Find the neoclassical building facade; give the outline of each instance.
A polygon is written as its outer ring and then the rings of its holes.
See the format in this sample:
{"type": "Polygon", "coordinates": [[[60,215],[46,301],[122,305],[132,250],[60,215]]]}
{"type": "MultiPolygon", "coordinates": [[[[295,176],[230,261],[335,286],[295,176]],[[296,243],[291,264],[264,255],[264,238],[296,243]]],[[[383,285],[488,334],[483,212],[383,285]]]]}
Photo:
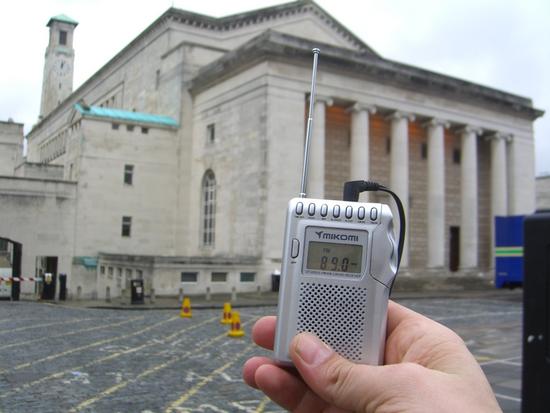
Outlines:
{"type": "MultiPolygon", "coordinates": [[[[176,294],[181,287],[190,293],[269,290],[272,276],[280,267],[286,203],[299,192],[313,48],[321,48],[309,176],[309,196],[340,200],[344,181],[352,179],[375,180],[392,188],[404,202],[409,229],[402,261],[403,271],[416,275],[489,274],[492,267],[492,217],[531,213],[535,208],[533,121],[543,114],[526,98],[385,59],[312,1],[297,1],[219,19],[170,8],[75,91],[54,93],[48,89],[72,80],[74,20],[60,15],[50,21],[50,43],[47,55],[41,118],[28,135],[28,154],[15,185],[24,186],[29,179],[24,170],[35,171],[39,165],[53,167],[58,175],[47,182],[66,191],[67,221],[43,226],[50,238],[63,240],[61,250],[52,241],[50,250],[41,254],[59,257],[57,271],[68,274],[68,289],[73,296],[98,297],[119,295],[129,279],[139,277],[158,294],[176,294]]],[[[38,230],[28,233],[0,221],[0,235],[35,245],[38,230]]],[[[35,251],[24,253],[23,273],[37,272],[35,251]]],[[[371,202],[390,202],[386,197],[369,194],[371,202]]],[[[0,198],[6,185],[8,177],[0,177],[0,198]]],[[[26,206],[10,214],[27,213],[33,206],[26,206]]]]}

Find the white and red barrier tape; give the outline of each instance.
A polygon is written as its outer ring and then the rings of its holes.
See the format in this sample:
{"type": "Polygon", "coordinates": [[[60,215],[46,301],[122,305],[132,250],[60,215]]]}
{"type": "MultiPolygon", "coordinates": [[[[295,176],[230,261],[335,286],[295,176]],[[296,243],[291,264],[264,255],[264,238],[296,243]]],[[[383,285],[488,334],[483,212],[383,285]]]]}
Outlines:
{"type": "Polygon", "coordinates": [[[38,277],[0,277],[0,282],[5,281],[12,282],[31,281],[31,282],[42,281],[42,278],[38,277]]]}

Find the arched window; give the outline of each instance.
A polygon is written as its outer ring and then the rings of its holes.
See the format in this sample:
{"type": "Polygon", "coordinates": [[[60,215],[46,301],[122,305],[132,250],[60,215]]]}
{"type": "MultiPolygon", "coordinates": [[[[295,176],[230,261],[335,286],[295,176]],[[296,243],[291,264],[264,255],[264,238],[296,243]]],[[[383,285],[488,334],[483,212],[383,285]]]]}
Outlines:
{"type": "Polygon", "coordinates": [[[213,246],[215,241],[215,226],[216,192],[216,184],[214,172],[208,169],[204,174],[202,182],[202,246],[213,246]]]}

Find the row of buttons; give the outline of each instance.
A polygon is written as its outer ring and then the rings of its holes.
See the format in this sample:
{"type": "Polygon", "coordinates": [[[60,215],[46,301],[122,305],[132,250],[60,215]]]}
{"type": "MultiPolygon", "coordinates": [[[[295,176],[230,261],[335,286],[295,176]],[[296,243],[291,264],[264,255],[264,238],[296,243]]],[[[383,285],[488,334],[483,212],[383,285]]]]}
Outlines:
{"type": "MultiPolygon", "coordinates": [[[[361,206],[357,209],[357,218],[360,220],[364,220],[366,216],[366,211],[365,207],[361,206]]],[[[378,217],[378,210],[376,207],[372,207],[369,214],[370,221],[376,221],[378,217]]],[[[317,207],[315,203],[310,203],[307,208],[307,212],[309,216],[314,216],[316,211],[317,207]]],[[[335,218],[339,218],[341,214],[341,207],[338,205],[334,205],[332,212],[332,216],[335,218]]],[[[351,219],[353,216],[353,207],[348,205],[345,208],[344,214],[347,219],[351,219]]],[[[297,215],[302,215],[304,211],[304,204],[301,202],[297,202],[295,211],[297,215]]],[[[327,217],[328,213],[328,204],[322,204],[320,208],[320,213],[321,217],[327,217]]]]}

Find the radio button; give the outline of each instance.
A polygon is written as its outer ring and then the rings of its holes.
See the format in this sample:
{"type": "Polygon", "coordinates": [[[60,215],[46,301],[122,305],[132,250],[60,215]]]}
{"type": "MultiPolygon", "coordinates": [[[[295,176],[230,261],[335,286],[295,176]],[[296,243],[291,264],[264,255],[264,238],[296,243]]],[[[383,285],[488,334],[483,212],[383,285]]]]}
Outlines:
{"type": "Polygon", "coordinates": [[[294,238],[292,239],[291,250],[291,257],[293,258],[297,258],[299,254],[299,248],[300,244],[298,239],[294,238]]]}
{"type": "Polygon", "coordinates": [[[339,218],[340,214],[340,207],[339,205],[335,205],[333,208],[333,214],[334,218],[339,218]]]}
{"type": "Polygon", "coordinates": [[[366,213],[365,208],[361,206],[358,210],[358,219],[360,220],[364,220],[365,218],[366,213]]]}
{"type": "Polygon", "coordinates": [[[326,217],[328,213],[328,205],[326,204],[324,204],[321,206],[320,213],[322,217],[326,217]]]}
{"type": "Polygon", "coordinates": [[[301,215],[303,212],[303,204],[302,202],[298,202],[296,205],[296,207],[295,211],[297,215],[301,215]]]}
{"type": "Polygon", "coordinates": [[[308,207],[308,214],[311,216],[315,215],[315,213],[316,205],[314,203],[310,203],[308,207]]]}
{"type": "Polygon", "coordinates": [[[353,208],[351,206],[347,206],[345,211],[345,215],[347,219],[351,219],[353,215],[353,208]]]}
{"type": "Polygon", "coordinates": [[[371,221],[376,221],[378,217],[378,212],[377,208],[373,207],[370,212],[370,217],[371,221]]]}

